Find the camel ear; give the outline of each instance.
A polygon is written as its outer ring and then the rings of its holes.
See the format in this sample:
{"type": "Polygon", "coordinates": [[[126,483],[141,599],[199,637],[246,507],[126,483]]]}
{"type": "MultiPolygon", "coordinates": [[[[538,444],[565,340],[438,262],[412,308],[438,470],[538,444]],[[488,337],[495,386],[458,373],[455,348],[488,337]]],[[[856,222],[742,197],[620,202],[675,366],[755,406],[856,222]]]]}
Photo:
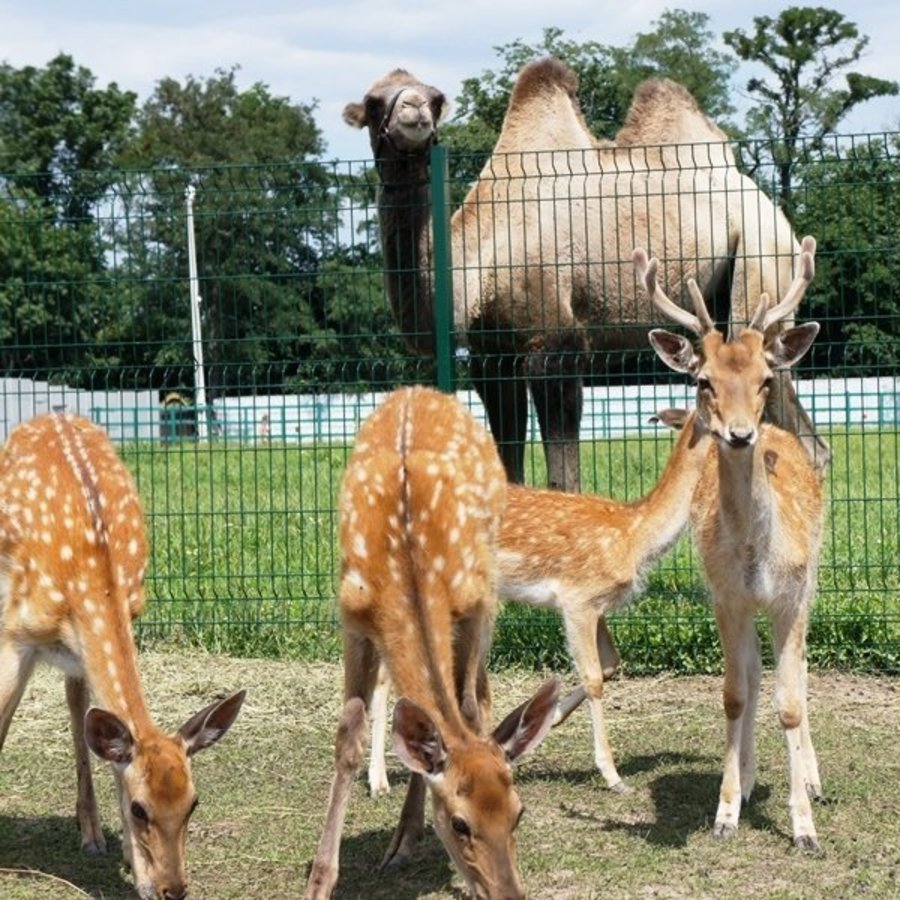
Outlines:
{"type": "Polygon", "coordinates": [[[699,364],[699,358],[695,352],[692,342],[684,337],[662,329],[654,329],[649,332],[649,340],[652,347],[663,362],[675,371],[694,375],[699,364]]]}
{"type": "Polygon", "coordinates": [[[557,710],[560,687],[559,679],[555,677],[545,682],[532,698],[513,710],[494,730],[492,737],[504,750],[508,760],[512,763],[540,744],[552,727],[557,710]]]}
{"type": "Polygon", "coordinates": [[[177,732],[184,742],[187,755],[190,756],[216,743],[228,730],[236,719],[245,698],[246,692],[242,690],[226,698],[214,702],[193,716],[177,732]]]}
{"type": "Polygon", "coordinates": [[[124,766],[132,761],[134,749],[133,737],[127,725],[111,712],[94,707],[88,710],[85,716],[85,740],[88,746],[99,758],[111,763],[124,766]]]}
{"type": "Polygon", "coordinates": [[[435,723],[421,707],[406,698],[400,698],[395,705],[393,719],[393,747],[399,758],[412,772],[423,775],[427,778],[435,778],[443,773],[448,759],[444,743],[435,723]]]}
{"type": "Polygon", "coordinates": [[[766,358],[770,366],[774,368],[787,368],[795,364],[808,351],[820,329],[819,322],[809,322],[777,334],[767,342],[765,349],[766,358]]]}
{"type": "Polygon", "coordinates": [[[352,102],[346,105],[343,111],[343,119],[349,126],[361,129],[367,125],[366,121],[365,108],[362,103],[352,102]]]}

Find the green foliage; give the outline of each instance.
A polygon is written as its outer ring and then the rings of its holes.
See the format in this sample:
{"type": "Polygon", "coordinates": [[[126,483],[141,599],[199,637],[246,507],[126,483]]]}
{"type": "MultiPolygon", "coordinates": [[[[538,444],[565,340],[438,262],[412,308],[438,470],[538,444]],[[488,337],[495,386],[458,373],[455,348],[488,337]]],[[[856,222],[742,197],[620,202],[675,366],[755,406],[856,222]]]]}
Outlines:
{"type": "Polygon", "coordinates": [[[742,60],[759,64],[767,70],[766,77],[755,76],[748,81],[746,90],[758,103],[747,114],[746,128],[748,133],[768,139],[771,156],[779,172],[779,201],[787,214],[792,214],[792,178],[799,159],[799,139],[803,136],[809,139],[807,146],[814,151],[825,136],[834,132],[851,109],[870,98],[897,94],[900,87],[896,82],[844,71],[860,59],[869,39],[859,35],[858,28],[841,13],[821,7],[789,7],[774,19],[768,16],[756,16],[752,33],[738,29],[724,33],[724,40],[742,60]],[[842,74],[845,81],[845,87],[830,87],[842,74]]]}
{"type": "Polygon", "coordinates": [[[896,141],[864,140],[847,148],[827,147],[816,157],[797,166],[796,222],[798,233],[811,233],[817,236],[817,275],[811,291],[807,315],[821,322],[822,331],[812,351],[815,368],[843,375],[893,374],[900,363],[900,296],[892,256],[900,244],[900,148],[896,141]]]}

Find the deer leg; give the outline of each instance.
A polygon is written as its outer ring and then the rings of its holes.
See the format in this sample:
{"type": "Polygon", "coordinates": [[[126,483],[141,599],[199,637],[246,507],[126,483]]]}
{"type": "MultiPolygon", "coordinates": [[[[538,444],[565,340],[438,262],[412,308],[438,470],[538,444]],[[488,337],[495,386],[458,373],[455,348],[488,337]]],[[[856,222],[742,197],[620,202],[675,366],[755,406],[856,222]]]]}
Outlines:
{"type": "Polygon", "coordinates": [[[608,739],[603,706],[604,678],[596,637],[599,615],[593,607],[565,611],[564,619],[568,643],[589,704],[593,727],[595,762],[610,789],[616,792],[626,792],[628,788],[617,771],[608,739]]]}
{"type": "Polygon", "coordinates": [[[738,826],[742,795],[749,798],[749,789],[744,791],[741,779],[743,759],[745,766],[750,763],[746,748],[753,743],[754,722],[749,716],[756,704],[752,696],[753,670],[759,663],[759,643],[752,614],[742,611],[726,610],[717,605],[715,609],[725,663],[725,681],[723,691],[723,704],[726,717],[726,746],[718,807],[713,832],[714,837],[728,837],[734,834],[738,826]]]}
{"type": "Polygon", "coordinates": [[[524,481],[524,450],[527,426],[527,385],[523,377],[521,362],[512,355],[479,355],[472,355],[470,372],[473,385],[485,408],[491,433],[497,445],[499,454],[509,481],[520,484],[524,481]]]}
{"type": "Polygon", "coordinates": [[[410,777],[407,793],[401,813],[400,819],[381,864],[380,871],[406,862],[411,855],[413,848],[424,831],[425,783],[423,776],[413,773],[410,777]]]}
{"type": "Polygon", "coordinates": [[[486,672],[486,661],[491,639],[492,621],[491,617],[479,612],[457,622],[455,626],[454,651],[454,663],[457,697],[461,711],[468,724],[476,733],[483,734],[490,728],[491,701],[489,684],[486,672]]]}
{"type": "Polygon", "coordinates": [[[607,624],[605,617],[601,615],[597,622],[597,647],[602,666],[603,676],[607,681],[616,674],[619,668],[621,660],[620,655],[615,645],[607,624]]]}
{"type": "Polygon", "coordinates": [[[823,476],[830,462],[832,454],[829,444],[817,434],[813,422],[799,401],[790,372],[785,370],[776,372],[772,387],[766,402],[766,412],[769,419],[778,426],[797,435],[808,454],[816,470],[823,476]]]}
{"type": "Polygon", "coordinates": [[[580,492],[579,432],[583,403],[583,388],[582,371],[586,346],[584,335],[574,328],[545,335],[527,358],[527,371],[545,450],[549,487],[570,492],[580,492]]]}
{"type": "Polygon", "coordinates": [[[306,900],[327,900],[331,898],[338,875],[341,836],[352,786],[357,772],[364,759],[367,727],[366,708],[371,701],[379,670],[379,661],[374,647],[368,639],[352,633],[344,626],[345,704],[339,723],[335,745],[335,773],[330,792],[324,830],[313,861],[305,895],[306,900]]]}
{"type": "Polygon", "coordinates": [[[387,725],[387,709],[391,683],[386,665],[381,661],[370,706],[371,734],[370,761],[368,772],[368,781],[371,797],[389,793],[390,789],[386,768],[385,746],[387,725]]]}
{"type": "Polygon", "coordinates": [[[77,786],[76,816],[80,832],[82,850],[90,854],[105,853],[106,846],[96,802],[92,777],[90,755],[85,738],[84,720],[89,704],[89,695],[86,681],[82,678],[67,677],[65,681],[66,698],[70,716],[71,730],[75,755],[77,786]]]}
{"type": "Polygon", "coordinates": [[[29,647],[25,648],[5,641],[0,648],[0,750],[2,750],[13,716],[19,704],[34,666],[35,658],[34,650],[29,647]]]}
{"type": "Polygon", "coordinates": [[[804,605],[774,619],[773,626],[776,653],[775,698],[777,712],[784,732],[788,753],[790,789],[790,806],[794,845],[801,850],[814,853],[821,852],[813,820],[809,794],[813,790],[820,792],[818,768],[809,733],[805,692],[806,638],[807,615],[804,605]]]}

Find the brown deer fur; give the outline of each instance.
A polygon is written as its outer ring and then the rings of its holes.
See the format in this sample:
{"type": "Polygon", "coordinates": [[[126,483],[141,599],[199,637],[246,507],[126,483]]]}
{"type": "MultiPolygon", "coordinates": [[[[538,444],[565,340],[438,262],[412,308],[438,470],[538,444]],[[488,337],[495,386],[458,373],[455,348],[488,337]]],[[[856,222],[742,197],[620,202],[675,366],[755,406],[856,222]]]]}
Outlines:
{"type": "Polygon", "coordinates": [[[103,430],[73,415],[39,416],[13,430],[0,462],[0,748],[35,663],[43,659],[64,669],[74,743],[78,789],[77,817],[84,849],[95,853],[105,849],[92,783],[87,747],[114,766],[123,826],[123,847],[141,897],[178,900],[186,895],[185,845],[188,822],[197,800],[188,757],[215,742],[231,726],[245,697],[242,691],[205,708],[171,736],[153,725],[140,680],[131,622],[143,608],[147,550],[142,509],[133,480],[103,430]],[[89,692],[100,707],[87,710],[89,692]]]}

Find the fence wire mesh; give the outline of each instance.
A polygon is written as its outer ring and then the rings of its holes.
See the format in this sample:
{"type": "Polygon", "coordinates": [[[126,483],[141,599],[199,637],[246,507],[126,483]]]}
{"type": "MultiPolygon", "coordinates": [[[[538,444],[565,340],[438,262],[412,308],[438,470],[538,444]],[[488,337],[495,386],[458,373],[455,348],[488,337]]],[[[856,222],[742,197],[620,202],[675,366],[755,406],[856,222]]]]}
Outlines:
{"type": "MultiPolygon", "coordinates": [[[[508,465],[534,484],[569,480],[576,463],[582,489],[629,500],[649,491],[665,464],[672,438],[647,420],[658,408],[692,404],[690,385],[658,364],[646,341],[647,328],[663,324],[636,292],[630,251],[640,244],[661,258],[667,289],[680,297],[686,276],[697,275],[717,322],[738,328],[763,289],[782,294],[792,273],[792,234],[817,237],[817,276],[796,317],[823,325],[812,351],[796,371],[796,395],[833,453],[825,484],[830,502],[809,653],[819,663],[900,670],[900,385],[900,296],[893,273],[900,262],[900,137],[888,134],[840,138],[800,149],[787,197],[778,163],[761,143],[739,145],[736,168],[723,145],[636,147],[614,156],[595,151],[496,157],[473,189],[482,161],[433,151],[431,178],[377,194],[379,174],[371,164],[343,162],[162,170],[0,175],[0,438],[17,423],[52,408],[79,412],[107,428],[139,480],[152,544],[148,606],[138,630],[145,639],[177,637],[232,652],[331,655],[339,646],[333,597],[336,568],[335,509],[341,473],[357,427],[383,393],[400,384],[430,383],[453,389],[485,419],[485,398],[508,465]],[[207,406],[196,406],[184,191],[195,189],[194,214],[207,406]],[[583,404],[576,457],[545,458],[541,437],[562,447],[575,405],[583,404]],[[449,217],[469,192],[466,213],[449,217]]],[[[613,630],[630,670],[713,668],[719,664],[715,628],[690,543],[686,537],[649,575],[646,596],[613,617],[613,630]]],[[[501,618],[493,655],[498,662],[561,665],[567,656],[556,615],[508,604],[501,618]]]]}

